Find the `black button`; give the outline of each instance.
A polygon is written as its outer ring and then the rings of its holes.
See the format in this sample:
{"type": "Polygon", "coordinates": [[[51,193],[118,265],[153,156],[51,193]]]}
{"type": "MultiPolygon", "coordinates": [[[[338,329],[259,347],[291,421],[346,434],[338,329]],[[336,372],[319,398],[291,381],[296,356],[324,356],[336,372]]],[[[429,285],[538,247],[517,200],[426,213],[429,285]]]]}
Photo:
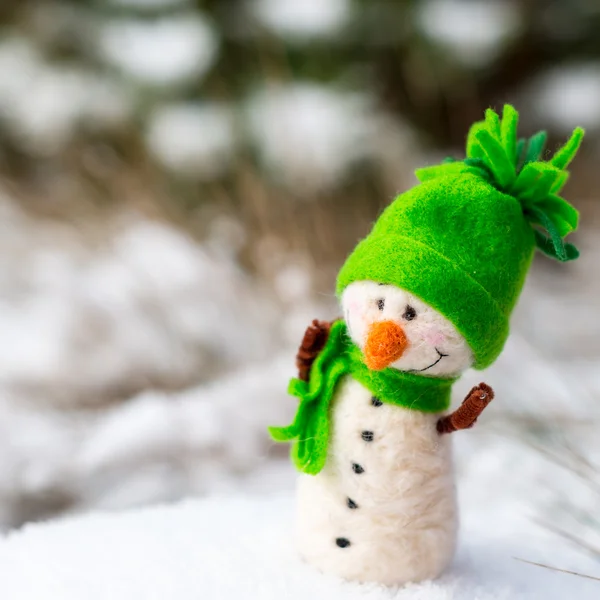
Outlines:
{"type": "Polygon", "coordinates": [[[367,442],[372,442],[374,438],[374,433],[371,431],[363,431],[361,434],[362,439],[367,442]]]}
{"type": "Polygon", "coordinates": [[[358,507],[358,506],[351,498],[347,498],[347,504],[348,508],[353,509],[357,509],[358,507]]]}
{"type": "Polygon", "coordinates": [[[374,395],[371,399],[371,402],[374,407],[379,407],[383,405],[382,401],[377,398],[374,395]]]}
{"type": "Polygon", "coordinates": [[[364,468],[360,465],[356,463],[353,463],[352,465],[352,469],[354,473],[358,474],[362,474],[364,472],[364,468]]]}
{"type": "Polygon", "coordinates": [[[350,541],[346,538],[337,538],[336,541],[337,546],[341,548],[345,548],[350,546],[351,545],[350,541]]]}

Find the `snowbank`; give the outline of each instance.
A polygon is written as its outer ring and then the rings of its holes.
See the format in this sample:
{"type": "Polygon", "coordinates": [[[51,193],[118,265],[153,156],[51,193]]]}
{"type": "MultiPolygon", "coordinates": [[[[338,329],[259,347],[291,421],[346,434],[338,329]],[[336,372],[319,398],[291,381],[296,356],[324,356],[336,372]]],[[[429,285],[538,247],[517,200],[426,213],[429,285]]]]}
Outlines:
{"type": "MultiPolygon", "coordinates": [[[[287,379],[293,374],[293,347],[285,351],[288,325],[296,300],[290,298],[288,315],[283,316],[274,295],[237,267],[217,232],[202,246],[169,226],[126,215],[111,225],[115,232],[102,243],[85,240],[85,233],[65,224],[37,221],[0,196],[0,329],[2,333],[0,387],[0,529],[69,509],[121,508],[151,501],[170,501],[186,495],[237,489],[248,472],[255,471],[255,457],[268,452],[267,424],[291,418],[294,405],[286,396],[287,379]]],[[[310,311],[302,318],[299,329],[321,310],[310,311]]],[[[301,334],[294,329],[293,341],[301,334]]]]}
{"type": "Polygon", "coordinates": [[[600,583],[518,562],[513,556],[535,556],[534,540],[499,540],[490,538],[484,530],[466,531],[453,569],[438,581],[410,585],[400,589],[388,589],[378,586],[343,583],[336,579],[323,576],[299,561],[294,552],[291,538],[292,498],[282,496],[270,499],[214,498],[119,514],[98,514],[46,524],[29,526],[0,540],[0,596],[5,600],[73,600],[190,599],[304,600],[308,598],[390,600],[499,600],[576,598],[582,600],[598,598],[600,583]]]}

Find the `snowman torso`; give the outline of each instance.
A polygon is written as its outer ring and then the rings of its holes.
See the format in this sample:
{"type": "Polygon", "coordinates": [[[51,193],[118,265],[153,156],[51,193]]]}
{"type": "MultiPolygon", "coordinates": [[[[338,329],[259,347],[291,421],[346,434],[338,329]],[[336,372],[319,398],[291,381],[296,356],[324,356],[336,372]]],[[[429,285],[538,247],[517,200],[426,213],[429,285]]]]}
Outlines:
{"type": "Polygon", "coordinates": [[[297,539],[301,554],[309,562],[347,579],[395,584],[437,576],[453,557],[457,526],[450,437],[437,434],[436,425],[439,415],[410,410],[380,401],[350,376],[345,376],[337,386],[331,409],[331,432],[326,465],[317,476],[301,475],[299,479],[298,500],[297,539]]]}

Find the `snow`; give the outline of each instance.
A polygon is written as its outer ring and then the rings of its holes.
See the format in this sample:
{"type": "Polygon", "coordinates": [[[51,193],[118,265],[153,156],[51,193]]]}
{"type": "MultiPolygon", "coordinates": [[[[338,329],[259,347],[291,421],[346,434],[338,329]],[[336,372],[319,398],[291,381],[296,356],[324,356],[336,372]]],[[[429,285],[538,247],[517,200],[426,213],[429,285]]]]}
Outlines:
{"type": "Polygon", "coordinates": [[[167,168],[190,177],[209,178],[221,175],[229,165],[235,148],[235,140],[233,128],[233,117],[231,109],[224,105],[214,104],[196,104],[188,103],[163,106],[156,109],[150,118],[147,134],[147,140],[150,150],[167,168]]]}
{"type": "MultiPolygon", "coordinates": [[[[40,525],[29,525],[0,541],[0,597],[5,600],[49,597],[68,600],[84,593],[86,598],[192,598],[201,588],[204,598],[256,598],[316,596],[416,599],[596,598],[598,583],[517,562],[512,556],[598,576],[597,564],[533,522],[540,519],[590,540],[589,529],[572,523],[572,510],[557,511],[557,503],[576,504],[588,514],[594,514],[597,499],[588,477],[582,479],[545,457],[533,444],[507,415],[516,410],[534,416],[580,447],[591,462],[599,464],[594,420],[582,423],[565,420],[565,414],[590,414],[579,392],[589,386],[596,367],[592,366],[571,393],[557,374],[561,370],[517,332],[500,362],[482,378],[496,386],[497,398],[473,430],[456,434],[455,440],[463,536],[456,567],[438,583],[415,585],[393,593],[373,586],[344,585],[318,575],[297,561],[289,542],[293,471],[286,457],[287,448],[267,441],[265,425],[289,423],[296,405],[284,392],[293,368],[290,348],[274,359],[264,358],[182,391],[144,391],[119,404],[93,412],[25,401],[5,384],[0,398],[0,504],[5,512],[0,518],[7,523],[31,516],[22,507],[26,498],[56,496],[76,510],[114,510],[155,501],[173,501],[186,494],[221,494],[218,498],[114,515],[93,514],[40,525]],[[270,500],[271,494],[288,490],[286,495],[270,500]]],[[[174,287],[185,286],[194,273],[185,241],[162,232],[170,241],[144,260],[143,244],[131,259],[142,271],[162,255],[161,274],[173,273],[174,287]],[[169,243],[180,250],[179,261],[168,263],[169,243]]],[[[291,269],[281,277],[300,294],[306,281],[291,269]]],[[[481,375],[473,373],[457,385],[455,403],[481,375]]],[[[527,291],[517,322],[527,321],[533,299],[527,291]]],[[[116,347],[125,375],[132,357],[116,347]]],[[[535,278],[536,291],[543,291],[543,278],[535,278]]],[[[546,321],[560,307],[546,308],[546,321]]],[[[564,378],[572,377],[570,370],[562,368],[564,378]]]]}
{"type": "Polygon", "coordinates": [[[197,13],[183,14],[147,22],[131,19],[109,20],[99,29],[98,44],[99,53],[107,62],[143,83],[158,86],[171,86],[193,79],[197,82],[210,68],[216,59],[218,48],[218,39],[216,31],[206,18],[197,13]]]}
{"type": "Polygon", "coordinates": [[[551,126],[562,133],[568,136],[576,125],[591,129],[597,129],[600,124],[600,69],[596,63],[579,63],[560,66],[540,74],[528,87],[528,101],[536,107],[535,114],[536,120],[547,127],[551,126]]]}
{"type": "Polygon", "coordinates": [[[260,477],[258,466],[270,470],[273,465],[260,465],[260,461],[273,452],[265,434],[267,424],[291,420],[293,407],[286,399],[285,388],[292,369],[287,358],[267,361],[258,366],[236,370],[231,374],[180,392],[144,391],[126,402],[99,411],[71,410],[22,403],[16,398],[11,402],[6,395],[0,400],[0,507],[0,521],[9,524],[23,517],[20,511],[25,498],[58,494],[79,510],[92,507],[116,509],[157,500],[172,500],[189,493],[201,494],[216,490],[243,490],[248,477],[260,477]],[[240,404],[246,407],[240,415],[240,404]]]}
{"type": "Polygon", "coordinates": [[[44,59],[39,51],[29,42],[17,37],[6,37],[0,44],[0,117],[8,129],[27,151],[36,154],[50,154],[62,146],[79,126],[98,129],[119,125],[130,115],[131,101],[127,94],[110,79],[90,73],[78,68],[51,64],[44,59]]]}
{"type": "Polygon", "coordinates": [[[102,252],[90,253],[81,237],[57,226],[55,232],[46,232],[47,240],[28,249],[26,240],[40,233],[23,215],[6,210],[4,217],[5,239],[2,243],[6,251],[2,263],[7,289],[23,289],[19,299],[5,298],[0,303],[0,317],[5,339],[13,342],[0,348],[3,365],[1,380],[12,387],[27,386],[30,395],[37,390],[49,401],[55,391],[78,389],[91,405],[106,390],[138,379],[161,373],[185,380],[194,371],[216,360],[230,365],[247,354],[243,344],[254,346],[256,360],[261,356],[260,349],[268,348],[277,332],[259,326],[272,302],[250,283],[233,263],[212,255],[175,230],[159,224],[139,220],[123,224],[102,252]],[[10,262],[15,251],[22,253],[20,266],[10,262]],[[225,307],[229,307],[228,319],[220,318],[225,307]],[[243,323],[247,317],[256,326],[251,328],[243,323]],[[210,297],[204,292],[212,288],[210,297]]]}
{"type": "Polygon", "coordinates": [[[273,419],[284,421],[292,416],[282,387],[290,373],[287,362],[279,359],[251,369],[238,370],[235,374],[180,393],[165,394],[146,392],[124,405],[112,409],[86,426],[87,436],[78,443],[77,453],[71,460],[77,477],[70,484],[80,490],[92,505],[119,509],[135,500],[121,493],[117,502],[104,488],[110,489],[105,480],[109,474],[119,477],[122,471],[149,471],[162,464],[169,467],[171,474],[181,478],[179,485],[172,486],[172,481],[165,477],[157,497],[167,499],[174,492],[180,495],[186,492],[205,493],[217,489],[241,489],[244,474],[254,470],[260,457],[267,456],[269,443],[263,433],[273,419]],[[249,409],[236,416],[242,396],[249,409]],[[273,408],[272,399],[278,396],[281,401],[273,408]]]}
{"type": "Polygon", "coordinates": [[[340,30],[350,17],[351,7],[349,0],[259,0],[253,4],[254,12],[261,22],[275,32],[290,39],[303,39],[333,34],[340,30]]]}
{"type": "Polygon", "coordinates": [[[0,356],[0,527],[14,525],[56,507],[123,506],[208,491],[214,487],[240,486],[255,466],[245,451],[267,452],[265,429],[272,418],[290,419],[284,388],[294,368],[287,358],[294,348],[285,351],[286,361],[278,358],[287,343],[288,319],[283,317],[273,295],[242,272],[228,252],[220,252],[222,234],[217,231],[204,247],[167,225],[144,220],[138,215],[123,215],[109,226],[114,230],[103,243],[86,240],[86,234],[63,224],[34,220],[5,198],[0,196],[0,326],[3,332],[0,356]],[[253,403],[254,413],[235,417],[244,401],[253,403]],[[227,431],[234,431],[240,446],[228,437],[227,431]]]}
{"type": "MultiPolygon", "coordinates": [[[[560,271],[534,271],[513,320],[513,334],[500,361],[484,374],[470,373],[459,385],[453,402],[483,378],[496,388],[497,398],[474,430],[457,436],[457,465],[465,536],[456,569],[439,583],[416,586],[394,593],[370,587],[346,586],[319,576],[297,562],[289,546],[290,496],[269,500],[268,494],[292,490],[294,479],[285,447],[269,443],[265,425],[290,422],[296,404],[285,393],[297,342],[310,319],[335,315],[331,289],[318,306],[309,298],[314,286],[306,259],[285,254],[273,235],[260,241],[259,263],[269,271],[269,286],[253,280],[236,263],[246,231],[230,217],[214,220],[202,244],[168,225],[152,221],[126,207],[113,221],[81,227],[33,218],[0,192],[0,529],[67,513],[69,518],[45,525],[31,525],[0,541],[0,598],[188,597],[290,597],[292,593],[366,598],[587,598],[600,584],[513,561],[516,556],[598,576],[598,567],[560,538],[532,525],[534,518],[547,522],[600,547],[599,533],[591,520],[598,507],[600,448],[597,442],[600,384],[597,356],[600,322],[597,315],[600,279],[588,276],[596,271],[597,243],[582,235],[583,258],[560,271]],[[571,445],[584,457],[567,470],[535,448],[546,443],[558,454],[571,445]],[[113,515],[93,512],[175,501],[189,495],[210,496],[207,500],[113,515]],[[589,460],[583,480],[571,472],[589,460]],[[568,314],[569,334],[562,327],[568,314]]],[[[246,116],[261,159],[299,194],[327,189],[366,156],[388,166],[395,186],[415,160],[409,127],[374,112],[371,98],[308,82],[264,87],[250,99],[246,116]]],[[[51,62],[40,47],[13,34],[0,40],[0,120],[10,138],[32,155],[50,156],[82,128],[113,128],[127,120],[146,91],[124,86],[116,73],[89,73],[64,62],[51,62]]],[[[156,11],[149,21],[118,17],[101,25],[96,50],[113,69],[146,85],[196,84],[215,64],[219,41],[210,21],[173,10],[159,17],[160,8],[191,4],[185,0],[111,0],[112,4],[156,11]]],[[[233,111],[225,104],[169,103],[144,113],[146,140],[158,163],[188,178],[218,177],[228,165],[237,143],[233,111]]],[[[424,3],[417,8],[425,33],[466,64],[479,66],[495,56],[520,28],[516,4],[454,1],[424,3]]],[[[598,128],[600,87],[597,66],[580,62],[545,72],[531,84],[541,123],[568,133],[575,124],[598,128]]],[[[261,0],[255,10],[264,27],[295,42],[341,32],[352,9],[348,0],[261,0]]],[[[47,38],[61,34],[58,21],[36,12],[36,24],[47,38]]]]}
{"type": "Polygon", "coordinates": [[[470,373],[456,386],[455,405],[473,384],[483,379],[495,387],[498,396],[472,431],[456,433],[455,444],[463,536],[455,568],[439,581],[391,591],[376,587],[339,584],[299,563],[289,543],[294,477],[285,448],[267,440],[266,425],[290,423],[296,403],[284,393],[293,368],[294,347],[309,319],[328,315],[329,305],[315,306],[307,299],[313,286],[305,263],[281,252],[274,241],[263,243],[278,301],[236,267],[229,245],[240,233],[235,221],[221,221],[203,246],[167,225],[128,214],[111,224],[111,235],[102,243],[89,244],[82,233],[56,223],[41,223],[4,198],[0,205],[0,327],[4,333],[0,351],[0,526],[8,527],[70,509],[71,516],[45,524],[31,524],[0,539],[0,599],[87,598],[231,598],[332,597],[398,599],[596,598],[599,583],[518,562],[515,557],[596,576],[598,563],[534,522],[542,521],[599,546],[598,534],[577,515],[595,515],[594,466],[582,478],[537,448],[546,445],[561,456],[571,446],[593,465],[600,464],[596,422],[600,384],[593,347],[600,331],[595,314],[600,281],[588,277],[596,257],[593,244],[565,273],[557,290],[556,273],[534,270],[513,319],[514,332],[501,359],[486,374],[470,373]],[[97,514],[155,502],[173,502],[190,495],[209,496],[204,500],[114,514],[97,514]],[[554,325],[563,320],[568,306],[570,336],[554,325]]]}
{"type": "Polygon", "coordinates": [[[299,194],[332,185],[345,173],[352,163],[365,155],[371,127],[369,121],[369,100],[364,96],[338,92],[330,88],[305,82],[286,86],[271,85],[258,92],[248,103],[248,116],[251,133],[262,159],[267,166],[299,194]]]}
{"type": "Polygon", "coordinates": [[[494,0],[427,0],[419,4],[417,19],[424,33],[466,65],[477,67],[482,67],[490,63],[498,54],[504,45],[518,34],[521,22],[518,8],[509,2],[494,0]]]}
{"type": "Polygon", "coordinates": [[[0,540],[0,590],[3,600],[78,600],[83,597],[90,600],[129,600],[133,598],[176,598],[180,600],[201,598],[228,599],[304,599],[308,597],[383,600],[508,600],[577,598],[581,600],[597,598],[599,582],[551,571],[517,561],[514,556],[535,558],[540,541],[523,534],[517,538],[494,539],[483,528],[464,531],[458,557],[452,569],[438,581],[411,584],[399,589],[387,589],[378,585],[345,583],[312,570],[297,558],[291,542],[292,500],[287,494],[262,498],[223,496],[118,514],[96,514],[39,525],[31,525],[0,540]]]}

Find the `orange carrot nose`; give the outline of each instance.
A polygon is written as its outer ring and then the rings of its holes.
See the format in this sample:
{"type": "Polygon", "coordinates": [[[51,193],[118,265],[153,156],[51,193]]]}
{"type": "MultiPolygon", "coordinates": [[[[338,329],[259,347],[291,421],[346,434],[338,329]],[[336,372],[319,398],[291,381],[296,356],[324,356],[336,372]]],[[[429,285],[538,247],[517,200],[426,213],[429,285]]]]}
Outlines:
{"type": "Polygon", "coordinates": [[[408,346],[408,341],[405,333],[402,327],[394,321],[382,321],[373,323],[368,332],[367,339],[364,350],[365,363],[371,370],[381,370],[400,358],[408,346]]]}

